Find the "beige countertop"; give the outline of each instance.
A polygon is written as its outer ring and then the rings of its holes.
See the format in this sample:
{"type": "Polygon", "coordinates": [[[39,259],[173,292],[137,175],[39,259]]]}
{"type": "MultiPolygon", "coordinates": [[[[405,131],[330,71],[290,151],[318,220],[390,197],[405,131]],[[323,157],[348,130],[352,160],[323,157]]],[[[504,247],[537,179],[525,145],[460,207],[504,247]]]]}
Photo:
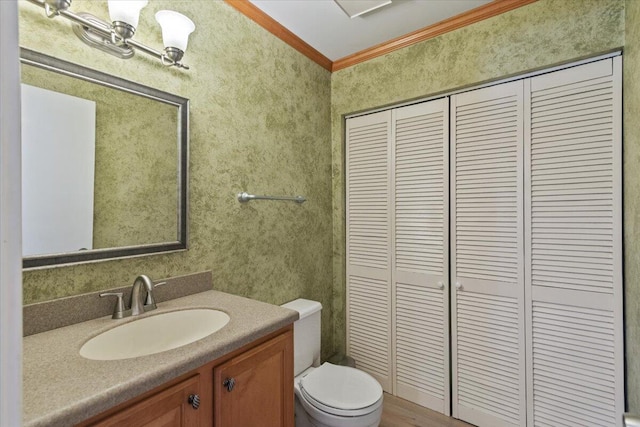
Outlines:
{"type": "Polygon", "coordinates": [[[23,343],[23,410],[25,427],[46,426],[70,426],[124,402],[281,328],[297,320],[299,313],[281,307],[212,290],[158,303],[158,309],[138,317],[116,320],[108,316],[25,337],[23,343]],[[213,308],[226,312],[231,318],[228,324],[218,332],[188,345],[160,353],[131,359],[111,361],[98,361],[85,359],[79,355],[79,350],[86,341],[104,331],[126,322],[182,308],[213,308]]]}

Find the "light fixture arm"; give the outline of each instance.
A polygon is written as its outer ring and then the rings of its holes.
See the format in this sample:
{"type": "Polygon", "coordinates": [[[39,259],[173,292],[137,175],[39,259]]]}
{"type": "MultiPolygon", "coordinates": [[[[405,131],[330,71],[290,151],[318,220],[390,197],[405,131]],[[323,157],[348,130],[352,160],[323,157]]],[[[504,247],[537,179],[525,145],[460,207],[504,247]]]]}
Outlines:
{"type": "Polygon", "coordinates": [[[104,22],[104,26],[97,25],[81,16],[66,9],[61,9],[53,10],[46,4],[44,0],[28,0],[28,1],[45,9],[45,13],[51,18],[57,16],[61,16],[101,36],[106,40],[113,40],[117,44],[122,44],[159,59],[161,63],[167,66],[173,66],[184,69],[190,69],[187,65],[183,64],[168,57],[165,53],[149,47],[138,42],[131,38],[125,39],[123,38],[113,30],[110,24],[104,22]],[[111,31],[106,29],[111,27],[111,31]]]}

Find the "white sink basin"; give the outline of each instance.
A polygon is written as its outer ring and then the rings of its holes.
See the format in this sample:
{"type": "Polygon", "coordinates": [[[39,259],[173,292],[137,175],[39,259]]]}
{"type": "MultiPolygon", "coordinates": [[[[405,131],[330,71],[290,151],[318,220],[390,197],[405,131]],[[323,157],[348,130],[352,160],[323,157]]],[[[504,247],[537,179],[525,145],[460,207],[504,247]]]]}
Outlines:
{"type": "Polygon", "coordinates": [[[153,354],[169,350],[186,345],[203,338],[219,330],[227,324],[230,319],[228,315],[221,311],[209,309],[189,309],[160,314],[139,319],[108,330],[87,341],[80,349],[80,355],[88,359],[97,360],[120,360],[153,354]]]}

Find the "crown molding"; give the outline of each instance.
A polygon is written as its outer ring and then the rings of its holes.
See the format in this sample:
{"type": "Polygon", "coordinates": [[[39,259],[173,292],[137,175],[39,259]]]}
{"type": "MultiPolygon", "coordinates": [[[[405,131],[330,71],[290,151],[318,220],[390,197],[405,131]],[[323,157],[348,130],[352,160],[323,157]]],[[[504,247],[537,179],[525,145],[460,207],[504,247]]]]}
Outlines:
{"type": "Polygon", "coordinates": [[[337,60],[333,62],[331,72],[349,67],[412,45],[443,34],[452,31],[535,2],[538,0],[494,0],[494,1],[429,26],[353,54],[337,60]]]}
{"type": "Polygon", "coordinates": [[[225,0],[225,2],[307,57],[326,69],[333,72],[349,67],[412,45],[464,27],[472,24],[535,2],[538,0],[495,0],[489,3],[434,24],[337,60],[333,62],[276,21],[248,0],[225,0]]]}
{"type": "Polygon", "coordinates": [[[225,0],[225,2],[268,31],[310,59],[329,71],[331,71],[333,62],[322,54],[286,28],[272,18],[248,0],[225,0]]]}

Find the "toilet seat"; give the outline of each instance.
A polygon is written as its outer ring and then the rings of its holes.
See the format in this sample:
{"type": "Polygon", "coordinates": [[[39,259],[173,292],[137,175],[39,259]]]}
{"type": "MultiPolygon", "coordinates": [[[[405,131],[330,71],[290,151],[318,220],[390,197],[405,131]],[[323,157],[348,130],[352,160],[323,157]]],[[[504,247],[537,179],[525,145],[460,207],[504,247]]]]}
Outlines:
{"type": "Polygon", "coordinates": [[[306,393],[304,389],[301,389],[302,398],[309,404],[321,412],[339,417],[350,418],[366,415],[373,412],[381,406],[382,400],[382,396],[378,401],[372,405],[367,407],[355,410],[345,410],[328,406],[321,403],[317,401],[311,397],[306,393]]]}
{"type": "Polygon", "coordinates": [[[313,370],[299,381],[300,392],[308,403],[322,411],[333,415],[347,417],[355,417],[365,415],[374,411],[381,405],[383,392],[379,383],[367,373],[354,368],[324,363],[323,365],[313,370]]]}

